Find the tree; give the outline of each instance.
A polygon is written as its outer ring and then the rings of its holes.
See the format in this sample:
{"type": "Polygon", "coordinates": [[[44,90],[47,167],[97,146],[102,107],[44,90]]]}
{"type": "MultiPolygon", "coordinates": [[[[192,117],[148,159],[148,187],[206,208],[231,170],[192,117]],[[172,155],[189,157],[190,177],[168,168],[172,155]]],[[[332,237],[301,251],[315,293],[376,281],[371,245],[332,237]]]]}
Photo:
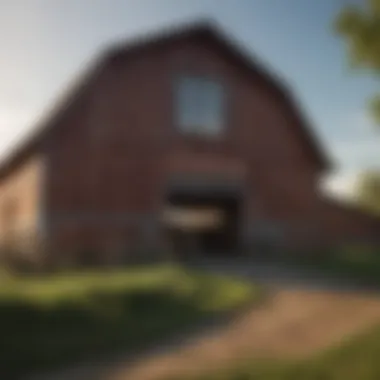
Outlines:
{"type": "MultiPolygon", "coordinates": [[[[345,7],[338,15],[335,21],[335,30],[344,40],[347,46],[350,62],[353,67],[366,69],[370,72],[376,75],[380,75],[380,0],[362,0],[360,5],[350,5],[345,7]]],[[[375,117],[376,121],[380,123],[380,95],[376,95],[369,104],[370,110],[375,117]]]]}
{"type": "Polygon", "coordinates": [[[376,214],[380,214],[380,171],[365,171],[360,175],[356,185],[355,193],[357,202],[361,206],[365,209],[376,214]]]}

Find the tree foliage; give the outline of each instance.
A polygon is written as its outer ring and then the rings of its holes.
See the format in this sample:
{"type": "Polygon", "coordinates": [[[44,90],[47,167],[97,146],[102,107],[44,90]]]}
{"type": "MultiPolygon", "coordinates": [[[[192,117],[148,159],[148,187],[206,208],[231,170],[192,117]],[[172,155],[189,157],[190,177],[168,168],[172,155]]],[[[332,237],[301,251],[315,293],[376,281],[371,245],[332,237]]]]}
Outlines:
{"type": "Polygon", "coordinates": [[[362,206],[363,208],[376,214],[380,214],[380,171],[367,171],[362,173],[358,180],[355,192],[358,204],[362,206]]]}
{"type": "MultiPolygon", "coordinates": [[[[356,5],[347,5],[338,15],[335,21],[335,30],[344,40],[348,50],[349,59],[352,66],[365,69],[376,75],[380,75],[380,0],[363,0],[356,5]]],[[[370,109],[378,122],[380,122],[380,95],[376,95],[370,103],[370,109]]]]}

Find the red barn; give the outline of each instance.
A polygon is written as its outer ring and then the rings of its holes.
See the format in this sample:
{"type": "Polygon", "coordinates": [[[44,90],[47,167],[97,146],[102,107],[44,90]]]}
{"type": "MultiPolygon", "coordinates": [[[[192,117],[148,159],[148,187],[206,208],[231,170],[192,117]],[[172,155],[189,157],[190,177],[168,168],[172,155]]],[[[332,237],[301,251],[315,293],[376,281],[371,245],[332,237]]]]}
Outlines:
{"type": "Polygon", "coordinates": [[[237,247],[250,245],[263,238],[279,244],[313,244],[324,239],[334,239],[334,220],[339,220],[339,237],[345,236],[345,222],[349,227],[346,232],[352,234],[351,224],[360,223],[360,235],[373,236],[375,228],[372,219],[356,221],[354,216],[323,201],[317,185],[322,175],[330,169],[330,165],[290,93],[283,84],[212,24],[203,23],[169,31],[131,44],[112,48],[98,60],[76,87],[27,141],[19,146],[0,168],[0,231],[3,244],[11,242],[25,250],[33,240],[43,242],[58,259],[64,260],[87,251],[102,262],[120,263],[129,255],[155,251],[147,247],[159,247],[177,230],[173,224],[191,224],[198,243],[206,251],[237,253],[237,247]],[[202,219],[204,226],[197,229],[202,219]]]}

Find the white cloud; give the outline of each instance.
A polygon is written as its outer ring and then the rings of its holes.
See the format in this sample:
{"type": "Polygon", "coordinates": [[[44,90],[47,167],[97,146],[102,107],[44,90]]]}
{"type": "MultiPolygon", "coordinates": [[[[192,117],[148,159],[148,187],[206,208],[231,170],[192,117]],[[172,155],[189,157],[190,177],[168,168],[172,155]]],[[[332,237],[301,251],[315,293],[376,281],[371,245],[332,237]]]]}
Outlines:
{"type": "Polygon", "coordinates": [[[322,189],[329,194],[342,198],[346,199],[350,199],[354,196],[356,181],[358,177],[359,171],[341,171],[328,176],[322,183],[322,189]]]}

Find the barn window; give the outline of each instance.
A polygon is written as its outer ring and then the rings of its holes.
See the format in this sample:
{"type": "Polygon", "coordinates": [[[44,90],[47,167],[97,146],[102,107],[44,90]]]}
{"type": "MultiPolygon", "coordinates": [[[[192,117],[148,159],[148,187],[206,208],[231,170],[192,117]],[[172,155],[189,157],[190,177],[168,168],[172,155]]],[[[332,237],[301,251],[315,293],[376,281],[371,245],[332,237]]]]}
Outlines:
{"type": "Polygon", "coordinates": [[[196,76],[181,76],[177,84],[177,91],[176,95],[177,105],[177,122],[179,127],[182,132],[187,133],[203,135],[218,135],[222,130],[224,126],[224,97],[223,86],[217,81],[208,77],[196,76]]]}

